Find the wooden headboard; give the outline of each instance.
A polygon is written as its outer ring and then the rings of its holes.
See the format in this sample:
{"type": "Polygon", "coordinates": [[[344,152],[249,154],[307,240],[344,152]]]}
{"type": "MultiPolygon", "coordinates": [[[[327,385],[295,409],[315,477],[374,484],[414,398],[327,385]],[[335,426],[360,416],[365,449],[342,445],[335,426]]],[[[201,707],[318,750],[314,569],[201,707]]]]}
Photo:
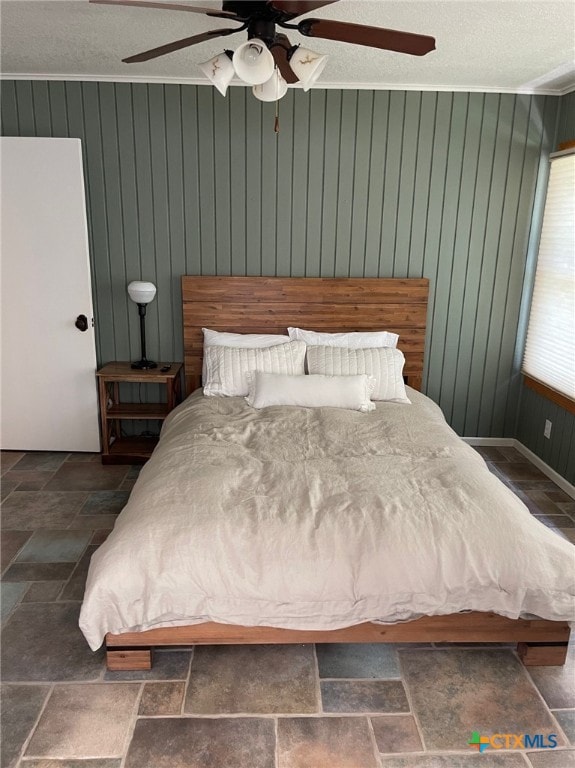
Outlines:
{"type": "Polygon", "coordinates": [[[422,381],[429,279],[265,277],[182,276],[184,352],[187,395],[201,385],[203,345],[202,327],[237,333],[287,333],[287,326],[296,326],[312,330],[330,332],[386,330],[400,334],[399,346],[406,358],[404,373],[410,386],[420,390],[422,381]]]}

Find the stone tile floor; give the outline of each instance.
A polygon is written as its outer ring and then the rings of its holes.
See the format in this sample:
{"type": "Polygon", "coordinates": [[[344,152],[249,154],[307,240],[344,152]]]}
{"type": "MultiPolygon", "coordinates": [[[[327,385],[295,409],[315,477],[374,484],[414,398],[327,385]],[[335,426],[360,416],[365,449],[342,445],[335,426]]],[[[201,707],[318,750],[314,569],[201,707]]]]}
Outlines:
{"type": "MultiPolygon", "coordinates": [[[[204,647],[157,652],[152,672],[114,674],[105,670],[103,652],[91,653],[76,625],[91,553],[104,541],[138,476],[139,467],[102,467],[98,455],[80,454],[3,452],[2,457],[2,693],[2,743],[0,765],[4,768],[465,768],[469,766],[516,768],[567,768],[575,762],[575,698],[575,644],[564,667],[524,669],[511,647],[418,645],[414,647],[362,645],[204,647]],[[556,735],[559,747],[553,750],[489,750],[480,755],[467,745],[473,731],[556,735]]],[[[517,494],[540,521],[575,542],[575,502],[512,448],[478,448],[493,472],[517,494]]]]}

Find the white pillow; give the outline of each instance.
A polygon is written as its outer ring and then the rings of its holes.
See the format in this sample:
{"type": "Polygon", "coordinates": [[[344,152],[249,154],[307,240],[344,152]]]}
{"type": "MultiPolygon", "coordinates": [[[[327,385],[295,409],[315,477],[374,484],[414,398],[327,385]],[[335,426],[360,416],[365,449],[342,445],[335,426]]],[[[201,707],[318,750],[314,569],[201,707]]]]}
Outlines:
{"type": "Polygon", "coordinates": [[[221,346],[209,346],[204,349],[204,360],[206,364],[206,377],[203,391],[206,396],[246,396],[248,392],[247,372],[254,371],[283,374],[303,374],[306,346],[302,341],[293,341],[264,348],[241,348],[221,346]]]}
{"type": "Polygon", "coordinates": [[[343,408],[367,412],[375,409],[375,405],[371,402],[370,397],[376,383],[373,377],[365,375],[334,376],[320,375],[283,375],[253,371],[248,373],[248,396],[245,398],[249,405],[257,409],[275,405],[281,405],[311,407],[330,407],[343,408]]]}
{"type": "Polygon", "coordinates": [[[289,327],[287,330],[291,339],[304,341],[309,345],[342,347],[352,349],[387,347],[396,348],[399,337],[397,334],[385,331],[377,332],[365,332],[331,333],[318,332],[289,327]]]}
{"type": "Polygon", "coordinates": [[[226,332],[220,332],[206,328],[202,328],[204,341],[204,357],[202,371],[202,382],[206,383],[205,354],[205,347],[213,345],[243,348],[263,348],[283,343],[287,343],[292,339],[287,335],[261,334],[245,334],[226,332]]]}
{"type": "Polygon", "coordinates": [[[376,387],[372,395],[372,400],[383,400],[404,403],[411,403],[407,397],[402,374],[405,361],[404,355],[400,350],[387,347],[378,348],[352,349],[324,346],[309,346],[307,350],[307,366],[310,374],[338,375],[365,374],[372,376],[376,379],[376,387]]]}

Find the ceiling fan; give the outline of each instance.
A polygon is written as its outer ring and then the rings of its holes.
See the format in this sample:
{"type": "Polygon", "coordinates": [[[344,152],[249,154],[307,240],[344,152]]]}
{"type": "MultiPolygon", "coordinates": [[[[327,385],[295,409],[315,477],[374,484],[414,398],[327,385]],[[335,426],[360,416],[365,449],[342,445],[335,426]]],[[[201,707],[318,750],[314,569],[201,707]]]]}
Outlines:
{"type": "Polygon", "coordinates": [[[382,28],[319,18],[307,18],[297,23],[291,23],[296,17],[333,3],[338,0],[223,0],[221,9],[168,2],[154,2],[150,0],[90,0],[91,3],[148,8],[198,13],[239,23],[238,27],[212,30],[166,44],[123,59],[125,63],[144,62],[205,41],[247,30],[248,42],[242,49],[252,40],[256,43],[262,43],[272,55],[274,62],[286,83],[294,83],[302,79],[289,64],[299,46],[293,46],[286,35],[276,31],[276,27],[294,30],[307,37],[327,39],[420,56],[424,55],[435,49],[435,39],[429,36],[382,28]]]}

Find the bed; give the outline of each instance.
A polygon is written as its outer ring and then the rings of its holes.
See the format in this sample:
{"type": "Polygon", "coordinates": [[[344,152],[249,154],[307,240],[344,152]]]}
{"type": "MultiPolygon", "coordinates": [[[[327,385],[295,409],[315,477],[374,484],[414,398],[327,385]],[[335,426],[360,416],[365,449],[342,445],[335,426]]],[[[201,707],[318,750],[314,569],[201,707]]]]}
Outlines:
{"type": "Polygon", "coordinates": [[[149,669],[154,646],[201,644],[335,642],[516,642],[525,664],[563,664],[575,609],[574,547],[541,525],[503,484],[490,474],[482,459],[450,430],[437,406],[420,393],[425,344],[428,280],[213,277],[182,278],[186,390],[190,396],[166,419],[158,447],[144,469],[108,540],[92,558],[80,623],[92,648],[98,648],[104,636],[109,669],[149,669]],[[398,333],[405,360],[404,374],[412,404],[380,403],[372,414],[332,409],[271,408],[255,411],[239,397],[206,398],[198,390],[202,369],[203,325],[221,331],[282,334],[290,324],[330,332],[385,329],[398,333]]]}

